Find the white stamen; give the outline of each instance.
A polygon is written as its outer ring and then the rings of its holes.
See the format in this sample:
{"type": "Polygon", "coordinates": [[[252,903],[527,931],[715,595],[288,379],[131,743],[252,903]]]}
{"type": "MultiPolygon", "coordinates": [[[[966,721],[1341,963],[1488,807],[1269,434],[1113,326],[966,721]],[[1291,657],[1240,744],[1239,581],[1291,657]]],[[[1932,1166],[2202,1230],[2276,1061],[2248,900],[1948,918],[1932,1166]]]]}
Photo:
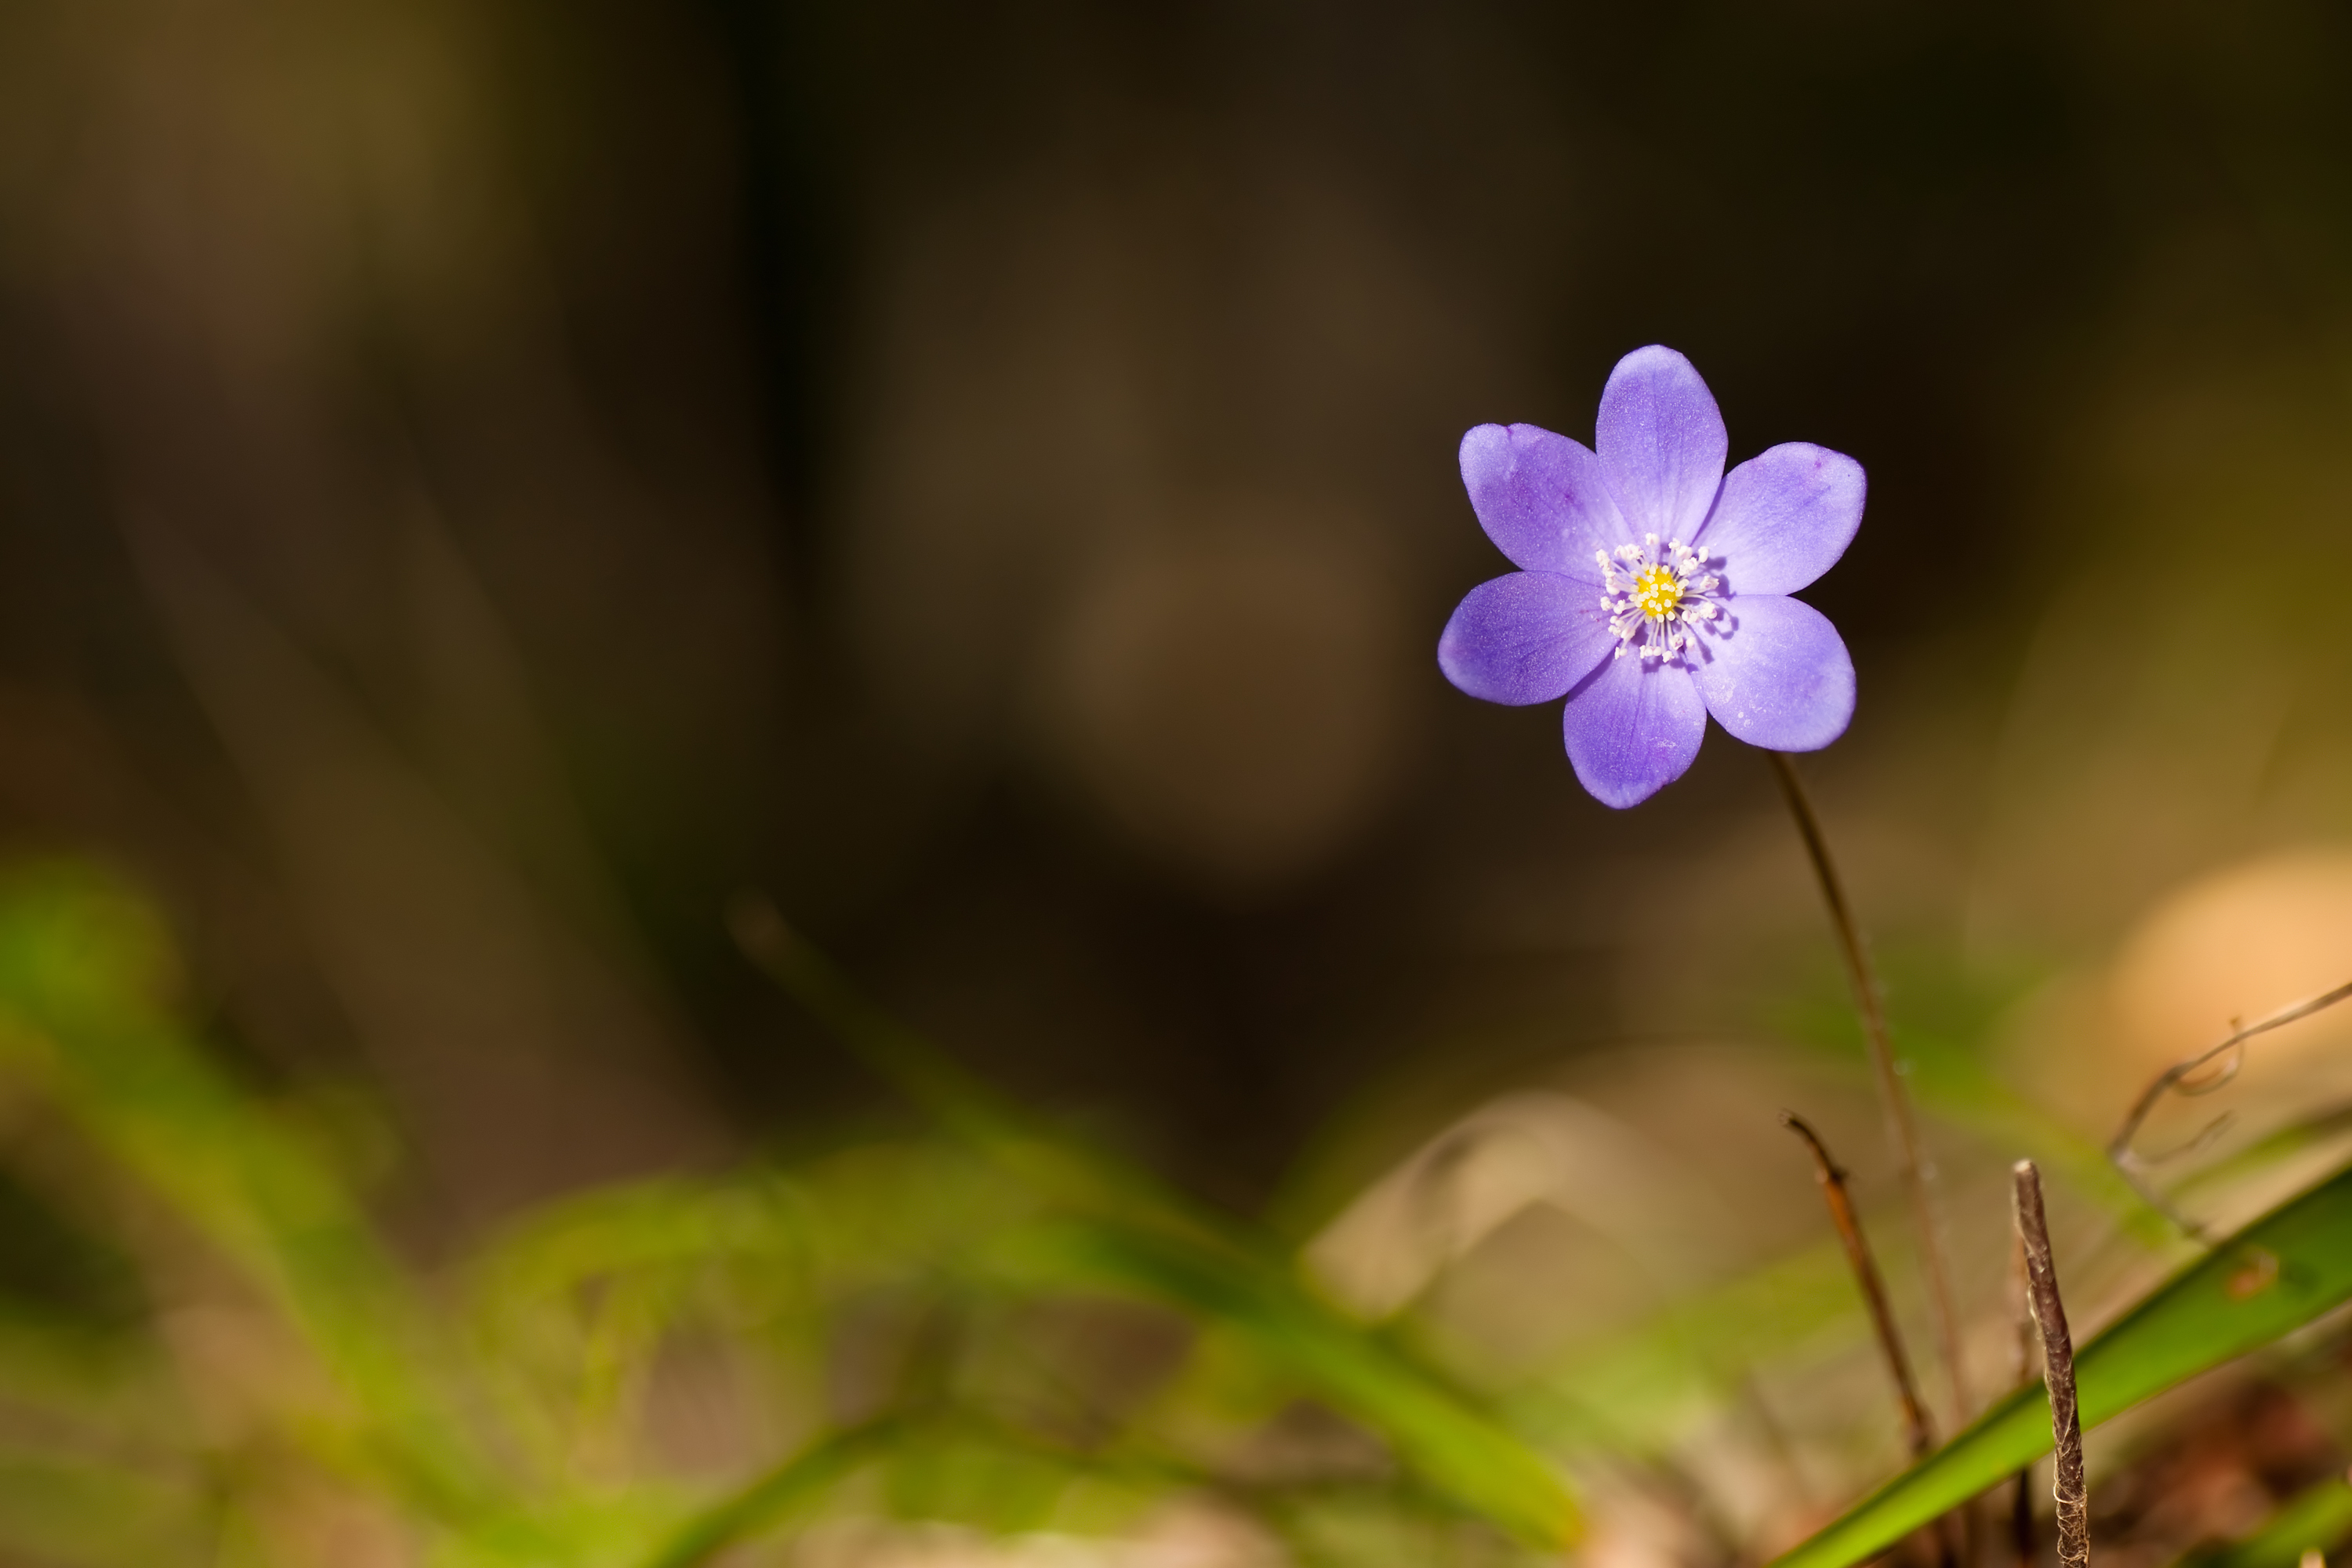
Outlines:
{"type": "Polygon", "coordinates": [[[1707,569],[1717,558],[1709,552],[1674,538],[1663,543],[1654,532],[1640,544],[1622,544],[1612,552],[1596,550],[1595,560],[1604,576],[1602,607],[1618,644],[1613,657],[1622,658],[1631,651],[1642,658],[1665,660],[1682,657],[1694,647],[1697,626],[1717,622],[1723,610],[1715,596],[1722,585],[1721,578],[1707,569]]]}

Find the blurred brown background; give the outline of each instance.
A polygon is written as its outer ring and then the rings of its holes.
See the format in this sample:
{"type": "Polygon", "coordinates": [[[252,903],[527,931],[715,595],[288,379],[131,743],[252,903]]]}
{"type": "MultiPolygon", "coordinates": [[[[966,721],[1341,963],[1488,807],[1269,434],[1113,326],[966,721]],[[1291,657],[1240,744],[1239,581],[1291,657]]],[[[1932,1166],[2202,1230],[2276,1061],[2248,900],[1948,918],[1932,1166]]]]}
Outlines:
{"type": "MultiPolygon", "coordinates": [[[[1687,781],[1630,815],[1584,799],[1560,757],[1555,713],[1485,709],[1444,687],[1430,650],[1457,595],[1501,568],[1462,500],[1453,451],[1470,423],[1529,419],[1585,438],[1608,366],[1654,340],[1690,353],[1726,407],[1736,458],[1797,437],[1855,453],[1874,487],[1859,543],[1813,595],[1854,646],[1864,697],[1853,734],[1810,767],[1880,936],[2059,975],[2012,1033],[2069,1016],[2074,1095],[2086,1126],[2111,1119],[2151,1046],[2103,965],[2189,984],[2133,924],[2168,889],[2247,862],[2299,888],[2305,968],[2338,970],[2352,925],[2344,584],[2352,489],[2352,21],[2328,5],[1712,4],[838,5],[690,0],[9,0],[0,6],[0,826],[19,848],[98,848],[163,888],[194,947],[191,997],[259,1081],[373,1085],[416,1152],[402,1190],[425,1221],[469,1224],[587,1178],[825,1135],[879,1095],[748,973],[723,933],[729,896],[759,885],[886,999],[1018,1091],[1083,1117],[1221,1199],[1255,1204],[1348,1107],[1456,1107],[1530,1061],[1633,1037],[1741,1030],[1791,963],[1826,965],[1818,915],[1761,764],[1718,732],[1687,781]]],[[[2188,1036],[2341,974],[2223,972],[2188,1036]]]]}

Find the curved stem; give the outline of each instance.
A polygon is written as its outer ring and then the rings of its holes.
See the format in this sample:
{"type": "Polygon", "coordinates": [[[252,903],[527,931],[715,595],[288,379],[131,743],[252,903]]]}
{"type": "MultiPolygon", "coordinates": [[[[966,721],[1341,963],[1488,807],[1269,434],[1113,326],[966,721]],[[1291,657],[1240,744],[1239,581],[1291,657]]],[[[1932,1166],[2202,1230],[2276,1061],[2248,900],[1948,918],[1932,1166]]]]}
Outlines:
{"type": "Polygon", "coordinates": [[[1954,1404],[1955,1425],[1965,1425],[1973,1407],[1930,1186],[1932,1170],[1923,1157],[1916,1119],[1894,1057],[1877,982],[1816,814],[1788,754],[1767,751],[1816,874],[1855,996],[1885,1117],[1889,1140],[1896,1156],[1915,1226],[1937,1346],[1954,1404]]]}
{"type": "MultiPolygon", "coordinates": [[[[2135,1139],[2158,1103],[2168,1091],[2192,1096],[2210,1092],[2231,1080],[2242,1064],[2244,1044],[2254,1037],[2326,1009],[2352,997],[2352,981],[2327,992],[2287,1006],[2252,1024],[2240,1026],[2219,1044],[2179,1062],[2156,1077],[2134,1101],[2105,1152],[2111,1164],[2145,1201],[2171,1221],[2194,1241],[2207,1241],[2205,1227],[2186,1216],[2145,1178],[2146,1167],[2158,1161],[2137,1153],[2133,1148],[2135,1139]],[[2218,1058],[2233,1051],[2229,1066],[2210,1082],[2191,1087],[2185,1080],[2218,1058]]],[[[2189,1147],[2193,1149],[2220,1129],[2218,1122],[2202,1131],[2189,1147]]]]}

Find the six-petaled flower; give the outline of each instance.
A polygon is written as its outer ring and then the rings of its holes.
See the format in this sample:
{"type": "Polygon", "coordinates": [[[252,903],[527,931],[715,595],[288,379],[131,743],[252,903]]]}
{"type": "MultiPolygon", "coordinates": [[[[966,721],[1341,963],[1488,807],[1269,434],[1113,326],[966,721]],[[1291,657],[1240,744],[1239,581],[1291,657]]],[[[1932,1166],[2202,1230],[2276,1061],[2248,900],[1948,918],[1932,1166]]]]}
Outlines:
{"type": "Polygon", "coordinates": [[[1565,699],[1565,746],[1580,782],[1607,805],[1631,807],[1681,775],[1697,754],[1710,712],[1735,738],[1778,752],[1817,751],[1843,734],[1854,709],[1854,669],[1841,637],[1824,616],[1789,595],[1811,584],[1840,558],[1861,522],[1865,486],[1862,467],[1848,457],[1806,442],[1778,445],[1726,473],[1727,431],[1711,393],[1684,356],[1660,345],[1630,353],[1614,368],[1601,397],[1593,448],[1530,425],[1477,426],[1463,438],[1460,466],[1475,512],[1490,539],[1521,571],[1482,584],[1464,599],[1441,636],[1438,662],[1448,679],[1469,695],[1512,705],[1565,699]]]}

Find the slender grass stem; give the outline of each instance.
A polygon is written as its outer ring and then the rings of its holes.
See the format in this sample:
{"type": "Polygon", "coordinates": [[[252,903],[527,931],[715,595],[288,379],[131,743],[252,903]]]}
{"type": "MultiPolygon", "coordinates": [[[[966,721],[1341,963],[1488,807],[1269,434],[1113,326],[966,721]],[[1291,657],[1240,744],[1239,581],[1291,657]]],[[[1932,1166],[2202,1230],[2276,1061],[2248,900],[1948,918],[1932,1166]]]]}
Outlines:
{"type": "Polygon", "coordinates": [[[1974,1408],[1931,1190],[1932,1170],[1923,1154],[1915,1116],[1894,1057],[1878,984],[1818,818],[1790,759],[1784,752],[1768,752],[1822,889],[1858,1006],[1886,1121],[1915,1226],[1938,1352],[1950,1391],[1956,1420],[1964,1424],[1974,1408]]]}
{"type": "Polygon", "coordinates": [[[2053,1437],[2053,1489],[2060,1568],[2087,1568],[2090,1552],[2087,1522],[2087,1490],[2071,1338],[2054,1272],[2038,1170],[2032,1161],[2021,1160],[2013,1167],[2014,1218],[2025,1256],[2032,1315],[2040,1329],[2053,1437]]]}

